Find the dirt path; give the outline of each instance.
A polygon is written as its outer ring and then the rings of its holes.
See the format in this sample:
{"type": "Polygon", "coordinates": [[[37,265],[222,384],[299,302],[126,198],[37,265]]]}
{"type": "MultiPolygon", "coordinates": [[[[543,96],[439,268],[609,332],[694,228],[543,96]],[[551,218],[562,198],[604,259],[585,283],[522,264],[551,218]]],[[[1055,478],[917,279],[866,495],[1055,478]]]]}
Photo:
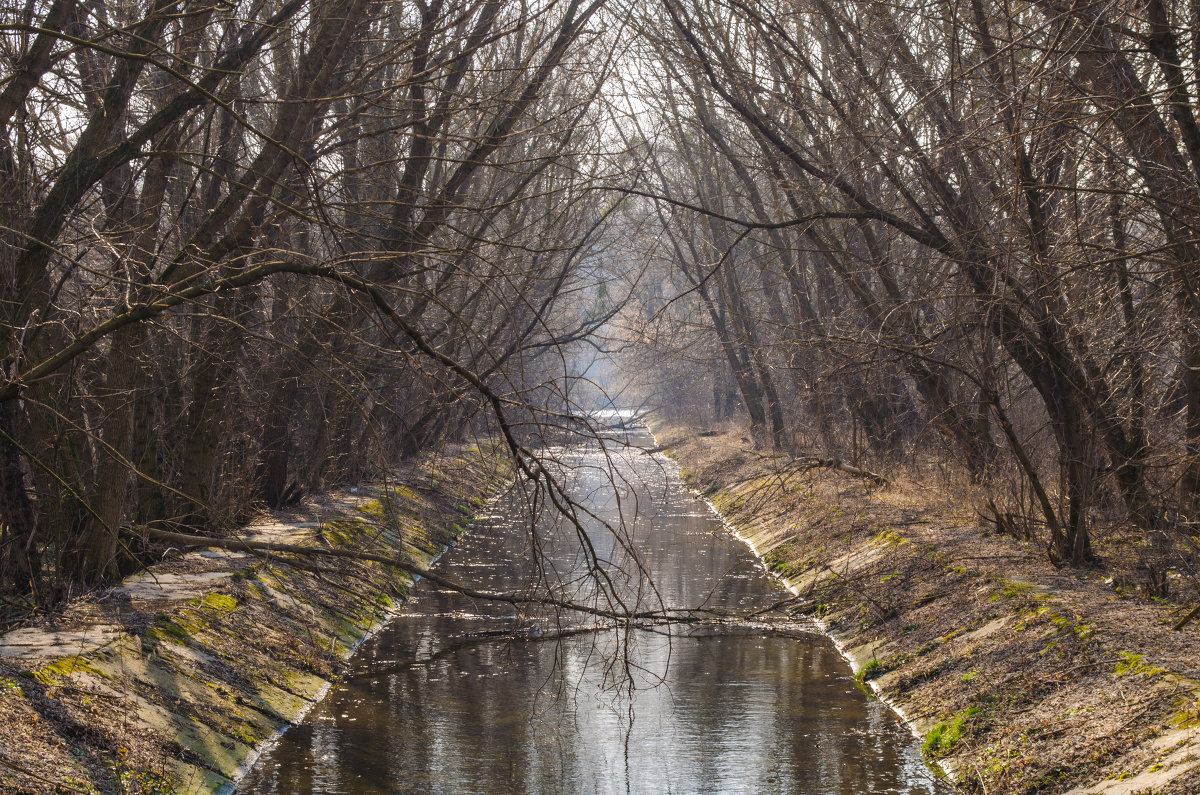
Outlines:
{"type": "MultiPolygon", "coordinates": [[[[209,549],[172,557],[113,588],[75,601],[50,623],[13,630],[0,637],[0,792],[204,793],[226,789],[256,758],[258,749],[319,698],[358,643],[381,625],[407,594],[411,579],[376,564],[336,558],[273,556],[209,549]]],[[[471,448],[423,460],[385,488],[380,485],[329,495],[294,512],[266,517],[245,529],[249,538],[310,546],[405,554],[422,566],[461,534],[485,496],[510,475],[504,456],[471,448]]]]}
{"type": "Polygon", "coordinates": [[[707,437],[659,427],[659,440],[679,462],[687,479],[764,555],[764,560],[799,594],[793,609],[818,615],[854,662],[860,677],[901,711],[925,739],[926,755],[940,762],[964,791],[987,793],[1200,793],[1200,625],[1173,633],[1170,628],[1181,607],[1115,591],[1111,571],[1055,570],[1032,545],[988,532],[970,506],[949,506],[944,495],[913,481],[894,481],[883,487],[829,469],[787,474],[788,460],[756,454],[736,431],[707,437]]]}

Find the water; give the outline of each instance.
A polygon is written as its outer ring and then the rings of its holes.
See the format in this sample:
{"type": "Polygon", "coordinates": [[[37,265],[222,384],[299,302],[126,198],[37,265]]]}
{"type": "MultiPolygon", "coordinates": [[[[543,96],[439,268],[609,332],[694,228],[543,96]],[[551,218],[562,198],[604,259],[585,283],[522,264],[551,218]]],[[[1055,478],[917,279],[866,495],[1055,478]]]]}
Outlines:
{"type": "MultiPolygon", "coordinates": [[[[238,791],[250,793],[799,793],[810,795],[951,792],[925,767],[916,741],[886,707],[855,688],[850,669],[830,642],[801,620],[731,621],[635,629],[602,627],[604,618],[538,607],[474,601],[425,582],[419,584],[405,612],[360,651],[347,678],[262,758],[238,791]]],[[[670,463],[634,450],[607,457],[594,450],[560,451],[557,473],[593,516],[580,518],[610,579],[627,604],[645,610],[688,605],[744,614],[788,597],[702,503],[686,491],[670,463]],[[647,579],[605,521],[636,549],[647,579]]],[[[443,576],[482,590],[534,592],[540,570],[575,599],[603,607],[573,525],[547,510],[532,524],[524,498],[513,494],[497,502],[468,539],[445,555],[436,568],[443,576]],[[532,565],[535,550],[544,564],[532,565]]]]}

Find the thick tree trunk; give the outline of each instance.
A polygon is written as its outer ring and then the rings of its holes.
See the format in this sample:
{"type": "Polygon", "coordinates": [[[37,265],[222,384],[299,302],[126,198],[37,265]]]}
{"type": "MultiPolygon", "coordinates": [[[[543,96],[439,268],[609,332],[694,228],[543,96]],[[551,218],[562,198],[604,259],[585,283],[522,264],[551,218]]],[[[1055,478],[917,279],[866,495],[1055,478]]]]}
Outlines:
{"type": "Polygon", "coordinates": [[[145,335],[145,327],[136,324],[115,334],[107,362],[107,372],[103,392],[98,396],[106,408],[100,435],[99,461],[87,496],[91,510],[85,512],[75,539],[63,558],[63,575],[69,580],[88,583],[104,582],[116,573],[120,530],[125,520],[132,476],[129,463],[134,456],[134,426],[140,375],[139,354],[145,335]]]}
{"type": "Polygon", "coordinates": [[[16,401],[0,402],[0,589],[12,589],[18,592],[26,593],[34,591],[41,576],[40,553],[36,516],[27,491],[20,452],[12,442],[17,440],[16,401]]]}
{"type": "Polygon", "coordinates": [[[291,437],[289,431],[293,415],[299,380],[295,373],[287,373],[278,379],[271,392],[268,402],[267,414],[262,426],[260,437],[259,488],[262,499],[273,509],[282,508],[291,499],[299,496],[296,488],[289,479],[289,461],[291,449],[291,437]]]}

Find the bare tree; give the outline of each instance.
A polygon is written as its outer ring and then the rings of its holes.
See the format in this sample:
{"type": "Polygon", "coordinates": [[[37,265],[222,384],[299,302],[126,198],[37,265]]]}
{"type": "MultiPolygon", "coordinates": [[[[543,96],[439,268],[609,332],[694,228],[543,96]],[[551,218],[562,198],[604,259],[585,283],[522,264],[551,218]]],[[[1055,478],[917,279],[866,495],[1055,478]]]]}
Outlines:
{"type": "Polygon", "coordinates": [[[560,415],[565,365],[555,351],[596,326],[572,313],[570,298],[595,283],[588,254],[607,230],[604,196],[590,186],[614,167],[602,149],[594,101],[610,67],[612,38],[591,27],[602,1],[558,0],[520,6],[474,0],[434,0],[415,4],[357,1],[251,3],[228,6],[167,2],[107,4],[94,8],[60,3],[7,16],[2,99],[4,278],[0,433],[3,437],[0,568],[4,588],[52,601],[76,584],[102,582],[138,563],[141,548],[164,534],[224,534],[263,502],[277,507],[333,483],[382,473],[400,456],[495,423],[517,457],[530,456],[519,422],[560,415]]]}

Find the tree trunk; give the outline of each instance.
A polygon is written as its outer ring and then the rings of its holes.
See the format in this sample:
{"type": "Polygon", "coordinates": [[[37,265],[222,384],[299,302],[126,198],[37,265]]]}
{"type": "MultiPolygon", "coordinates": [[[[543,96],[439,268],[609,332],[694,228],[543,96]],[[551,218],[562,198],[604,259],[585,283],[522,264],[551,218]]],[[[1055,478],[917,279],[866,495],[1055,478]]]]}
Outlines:
{"type": "Polygon", "coordinates": [[[15,401],[0,402],[0,588],[10,587],[20,593],[29,593],[35,590],[41,575],[40,554],[36,517],[26,488],[21,455],[13,443],[17,438],[15,401]]]}

